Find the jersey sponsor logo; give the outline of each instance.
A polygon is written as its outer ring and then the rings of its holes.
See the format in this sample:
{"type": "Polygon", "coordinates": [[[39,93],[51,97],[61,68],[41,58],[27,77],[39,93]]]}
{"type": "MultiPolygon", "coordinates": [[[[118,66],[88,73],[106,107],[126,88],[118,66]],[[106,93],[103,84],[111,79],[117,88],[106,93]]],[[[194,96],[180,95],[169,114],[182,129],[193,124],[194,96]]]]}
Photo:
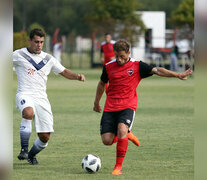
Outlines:
{"type": "Polygon", "coordinates": [[[21,105],[25,104],[26,101],[23,99],[22,101],[21,99],[21,103],[20,101],[21,105]]]}
{"type": "Polygon", "coordinates": [[[128,69],[127,72],[130,77],[133,73],[133,69],[128,69]]]}
{"type": "Polygon", "coordinates": [[[30,75],[34,75],[34,74],[36,70],[31,68],[28,69],[28,74],[30,75]]]}

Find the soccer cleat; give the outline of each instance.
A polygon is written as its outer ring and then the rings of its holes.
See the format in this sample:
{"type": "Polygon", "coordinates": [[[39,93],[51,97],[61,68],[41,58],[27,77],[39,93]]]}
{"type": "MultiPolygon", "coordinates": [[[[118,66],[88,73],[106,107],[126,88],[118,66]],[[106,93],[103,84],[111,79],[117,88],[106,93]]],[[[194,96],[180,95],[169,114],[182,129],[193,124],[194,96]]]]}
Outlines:
{"type": "Polygon", "coordinates": [[[28,157],[28,161],[30,165],[38,165],[39,164],[35,156],[31,157],[28,157]]]}
{"type": "Polygon", "coordinates": [[[115,166],[113,171],[112,174],[113,175],[121,175],[122,174],[121,167],[117,167],[115,166]]]}
{"type": "Polygon", "coordinates": [[[130,131],[127,136],[129,140],[133,142],[137,147],[138,145],[139,147],[140,143],[137,137],[130,131]]]}
{"type": "Polygon", "coordinates": [[[20,154],[18,156],[19,161],[20,160],[24,160],[28,159],[28,151],[24,149],[21,149],[20,154]]]}

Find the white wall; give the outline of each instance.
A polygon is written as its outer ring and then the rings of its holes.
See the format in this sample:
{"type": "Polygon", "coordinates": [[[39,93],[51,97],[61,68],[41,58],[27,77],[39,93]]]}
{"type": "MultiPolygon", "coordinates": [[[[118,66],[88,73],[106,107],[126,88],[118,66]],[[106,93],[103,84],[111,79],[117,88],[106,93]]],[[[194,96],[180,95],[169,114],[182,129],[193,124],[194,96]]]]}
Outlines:
{"type": "MultiPolygon", "coordinates": [[[[159,11],[138,11],[135,13],[141,14],[141,18],[143,21],[147,29],[152,29],[152,47],[157,48],[164,48],[165,46],[165,37],[166,21],[166,17],[165,12],[159,11]]],[[[137,44],[137,46],[132,49],[133,53],[132,57],[144,60],[145,54],[145,40],[144,33],[141,37],[140,35],[139,41],[137,44]]]]}

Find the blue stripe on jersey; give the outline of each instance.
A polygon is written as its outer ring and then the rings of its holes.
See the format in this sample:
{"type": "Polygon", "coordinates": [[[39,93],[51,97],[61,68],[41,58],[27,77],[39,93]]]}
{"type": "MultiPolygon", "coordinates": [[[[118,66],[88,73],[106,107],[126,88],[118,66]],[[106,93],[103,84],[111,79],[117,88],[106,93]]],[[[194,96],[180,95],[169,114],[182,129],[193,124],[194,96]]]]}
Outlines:
{"type": "Polygon", "coordinates": [[[22,56],[33,65],[36,69],[37,70],[39,70],[45,66],[51,58],[51,56],[50,55],[46,55],[46,57],[41,61],[37,64],[31,57],[22,51],[20,51],[20,55],[22,56]]]}

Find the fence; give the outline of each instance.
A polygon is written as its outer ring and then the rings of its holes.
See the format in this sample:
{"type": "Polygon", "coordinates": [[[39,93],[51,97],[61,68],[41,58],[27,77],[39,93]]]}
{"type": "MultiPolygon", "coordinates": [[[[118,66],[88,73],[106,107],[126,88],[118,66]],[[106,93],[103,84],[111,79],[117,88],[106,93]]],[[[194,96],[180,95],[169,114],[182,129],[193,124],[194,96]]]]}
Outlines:
{"type": "MultiPolygon", "coordinates": [[[[90,38],[83,38],[79,36],[73,38],[69,37],[63,37],[63,48],[62,61],[63,65],[70,68],[87,69],[94,67],[101,67],[102,65],[100,57],[100,51],[101,43],[103,40],[103,38],[98,38],[94,39],[94,42],[92,47],[92,42],[90,38]]],[[[170,41],[166,43],[167,48],[148,48],[145,46],[140,46],[138,50],[144,50],[145,54],[143,61],[156,66],[164,67],[168,69],[169,69],[170,63],[170,54],[171,50],[170,45],[170,41]]],[[[189,67],[193,68],[194,64],[194,59],[193,50],[189,49],[190,45],[189,47],[183,47],[186,45],[181,45],[179,49],[180,49],[180,52],[178,56],[178,60],[179,70],[182,71],[189,67]]],[[[47,37],[45,43],[45,50],[48,52],[52,53],[51,38],[47,37]]],[[[177,42],[182,44],[182,43],[181,39],[177,42]]],[[[138,58],[140,57],[135,57],[138,58]]]]}

